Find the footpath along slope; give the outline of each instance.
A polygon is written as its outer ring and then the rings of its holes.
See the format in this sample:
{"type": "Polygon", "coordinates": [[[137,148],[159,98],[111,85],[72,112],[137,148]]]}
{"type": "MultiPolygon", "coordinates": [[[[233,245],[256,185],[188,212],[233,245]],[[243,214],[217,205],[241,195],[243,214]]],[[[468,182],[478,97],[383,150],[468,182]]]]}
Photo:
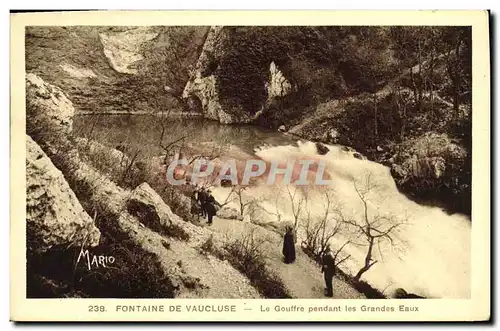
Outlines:
{"type": "MultiPolygon", "coordinates": [[[[262,248],[267,259],[267,264],[271,269],[277,273],[293,298],[329,298],[324,296],[324,282],[320,267],[313,262],[303,253],[298,244],[296,247],[296,261],[292,264],[285,264],[282,259],[282,238],[277,233],[266,230],[260,226],[251,223],[214,217],[214,222],[212,226],[206,227],[220,233],[230,239],[237,239],[244,235],[253,232],[256,238],[263,240],[262,248]]],[[[350,285],[344,281],[338,278],[334,278],[333,284],[334,294],[333,299],[366,299],[366,296],[358,292],[350,285]]]]}

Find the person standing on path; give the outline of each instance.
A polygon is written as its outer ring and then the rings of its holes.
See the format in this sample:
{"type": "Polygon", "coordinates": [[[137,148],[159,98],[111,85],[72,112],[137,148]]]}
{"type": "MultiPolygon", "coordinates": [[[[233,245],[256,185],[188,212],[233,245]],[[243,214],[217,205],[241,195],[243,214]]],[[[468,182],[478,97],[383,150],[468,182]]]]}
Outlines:
{"type": "Polygon", "coordinates": [[[193,185],[192,188],[193,188],[191,194],[190,193],[191,203],[191,212],[194,216],[195,214],[198,220],[199,219],[201,212],[201,207],[199,204],[199,199],[198,201],[199,195],[199,188],[195,185],[193,185]]]}
{"type": "Polygon", "coordinates": [[[284,256],[284,261],[287,265],[294,262],[296,258],[295,245],[294,240],[293,229],[290,225],[286,227],[286,232],[284,236],[283,247],[282,252],[284,256]]]}
{"type": "Polygon", "coordinates": [[[197,197],[200,207],[201,211],[201,216],[204,217],[206,216],[205,203],[206,205],[207,194],[204,188],[202,187],[201,187],[198,192],[197,197]]]}
{"type": "Polygon", "coordinates": [[[208,220],[208,224],[210,225],[212,224],[213,216],[215,216],[217,211],[215,205],[221,206],[215,199],[212,194],[210,190],[208,190],[207,193],[204,207],[208,220]]]}
{"type": "Polygon", "coordinates": [[[332,252],[329,246],[328,246],[325,251],[322,258],[322,273],[324,274],[324,278],[326,287],[326,296],[331,297],[333,297],[333,278],[335,274],[335,268],[334,257],[332,252]]]}

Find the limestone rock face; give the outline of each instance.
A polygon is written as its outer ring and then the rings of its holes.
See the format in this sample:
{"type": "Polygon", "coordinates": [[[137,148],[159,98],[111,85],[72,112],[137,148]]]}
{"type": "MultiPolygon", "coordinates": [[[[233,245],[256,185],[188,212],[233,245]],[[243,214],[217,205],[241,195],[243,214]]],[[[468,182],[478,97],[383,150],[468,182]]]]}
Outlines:
{"type": "Polygon", "coordinates": [[[27,213],[26,218],[27,226],[28,250],[36,252],[44,252],[54,246],[66,245],[94,247],[99,244],[100,232],[89,215],[84,211],[80,203],[66,181],[64,177],[38,145],[27,135],[26,179],[27,183],[27,213]]]}
{"type": "Polygon", "coordinates": [[[100,33],[99,35],[103,48],[104,54],[108,60],[112,68],[118,72],[129,74],[137,74],[137,70],[131,66],[144,58],[141,52],[141,48],[142,44],[157,37],[158,33],[151,31],[151,27],[139,27],[137,28],[121,32],[109,33],[100,33]]]}
{"type": "Polygon", "coordinates": [[[219,58],[224,50],[223,46],[227,37],[222,26],[212,26],[209,31],[201,53],[197,62],[196,66],[191,75],[190,79],[187,83],[182,94],[183,99],[190,100],[194,97],[199,100],[204,116],[209,119],[216,120],[223,124],[242,123],[249,123],[253,121],[257,115],[253,116],[244,112],[232,109],[229,111],[222,106],[219,94],[217,89],[218,79],[214,72],[214,61],[219,58]]]}
{"type": "Polygon", "coordinates": [[[217,79],[213,73],[208,73],[207,70],[211,65],[211,61],[219,50],[217,45],[222,37],[222,26],[212,26],[209,31],[206,40],[192,76],[186,85],[183,92],[183,98],[187,99],[193,95],[200,100],[202,109],[206,118],[220,121],[222,123],[231,123],[236,120],[222,109],[216,87],[217,79]]]}
{"type": "Polygon", "coordinates": [[[278,68],[274,62],[271,62],[270,67],[270,81],[266,84],[266,88],[268,93],[268,98],[271,99],[277,97],[282,97],[288,94],[292,91],[292,87],[291,83],[287,80],[283,74],[278,68]]]}
{"type": "Polygon", "coordinates": [[[37,134],[37,130],[43,126],[44,130],[49,129],[51,133],[55,135],[60,134],[68,134],[72,131],[73,117],[75,110],[72,103],[67,97],[61,89],[45,82],[37,75],[30,73],[26,75],[26,117],[29,122],[28,129],[28,134],[32,133],[37,134]]]}

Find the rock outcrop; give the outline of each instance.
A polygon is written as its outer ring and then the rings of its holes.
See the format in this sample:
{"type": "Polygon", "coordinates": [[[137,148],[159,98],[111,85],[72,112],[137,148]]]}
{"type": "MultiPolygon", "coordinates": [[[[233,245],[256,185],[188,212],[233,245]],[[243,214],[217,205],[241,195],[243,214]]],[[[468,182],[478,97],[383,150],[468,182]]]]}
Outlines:
{"type": "Polygon", "coordinates": [[[223,50],[221,46],[225,37],[222,26],[212,26],[209,31],[202,50],[191,78],[187,83],[183,92],[183,98],[188,99],[193,96],[197,98],[201,103],[202,110],[206,118],[213,119],[225,124],[243,121],[245,119],[240,119],[236,116],[224,110],[221,104],[217,86],[217,78],[211,69],[214,60],[218,57],[223,50]]]}
{"type": "MultiPolygon", "coordinates": [[[[132,191],[131,195],[127,202],[127,209],[130,214],[135,216],[145,225],[149,228],[157,232],[171,236],[176,234],[171,233],[174,218],[176,218],[177,223],[179,223],[180,219],[177,215],[173,214],[169,207],[165,204],[159,195],[146,183],[143,183],[132,191]]],[[[188,235],[183,236],[188,238],[188,235]]]]}
{"type": "Polygon", "coordinates": [[[78,111],[87,113],[144,112],[158,111],[167,107],[171,108],[174,101],[171,95],[162,88],[165,84],[181,91],[184,87],[181,82],[187,80],[187,73],[183,75],[184,66],[194,65],[198,57],[197,47],[202,45],[207,27],[199,26],[149,26],[145,27],[129,26],[31,26],[26,28],[25,46],[26,50],[26,72],[34,73],[46,81],[63,89],[78,111]],[[163,69],[166,65],[174,74],[167,78],[163,69]],[[177,62],[176,55],[181,59],[181,63],[177,62]]]}
{"type": "Polygon", "coordinates": [[[137,69],[132,66],[145,57],[141,53],[141,45],[146,42],[151,40],[158,36],[158,32],[153,31],[151,27],[138,27],[136,28],[120,32],[106,33],[100,33],[99,36],[103,47],[103,51],[110,64],[111,67],[118,72],[128,74],[138,74],[137,69]]]}
{"type": "Polygon", "coordinates": [[[226,70],[221,68],[219,63],[224,56],[227,49],[231,43],[231,33],[227,27],[217,26],[212,26],[208,34],[198,61],[190,79],[185,86],[182,97],[187,100],[194,97],[200,101],[203,114],[207,118],[219,121],[224,124],[239,123],[250,123],[258,119],[265,112],[266,104],[274,99],[283,97],[289,94],[296,89],[285,76],[275,63],[274,61],[270,60],[267,65],[269,69],[267,80],[262,81],[261,88],[267,92],[267,100],[264,99],[249,112],[244,110],[242,105],[231,103],[232,96],[225,95],[221,95],[220,91],[221,79],[219,70],[226,70]]]}
{"type": "Polygon", "coordinates": [[[61,173],[37,144],[27,135],[26,179],[27,183],[27,213],[26,218],[27,226],[28,250],[39,253],[44,252],[55,246],[96,247],[100,242],[100,231],[96,227],[93,220],[83,209],[79,201],[61,173]]]}
{"type": "Polygon", "coordinates": [[[27,133],[31,135],[39,133],[41,127],[46,128],[50,128],[50,134],[55,135],[63,135],[72,132],[73,116],[75,111],[72,103],[61,89],[45,82],[38,76],[29,72],[26,76],[26,116],[29,122],[27,129],[27,133]]]}
{"type": "Polygon", "coordinates": [[[268,99],[272,99],[278,97],[283,97],[289,94],[293,89],[292,85],[286,78],[273,61],[271,62],[269,70],[270,80],[266,85],[266,89],[268,94],[268,99]]]}
{"type": "Polygon", "coordinates": [[[405,142],[401,149],[403,152],[390,159],[394,162],[391,166],[391,171],[393,175],[401,184],[410,181],[416,181],[426,180],[437,181],[441,179],[447,171],[447,163],[460,164],[467,156],[465,149],[455,143],[445,134],[439,134],[431,132],[405,142]]]}

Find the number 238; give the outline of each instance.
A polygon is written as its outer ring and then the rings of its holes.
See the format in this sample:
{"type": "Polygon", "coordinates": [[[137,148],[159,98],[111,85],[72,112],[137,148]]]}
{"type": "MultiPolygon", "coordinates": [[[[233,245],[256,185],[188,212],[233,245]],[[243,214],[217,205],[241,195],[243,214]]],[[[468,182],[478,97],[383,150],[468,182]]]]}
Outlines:
{"type": "Polygon", "coordinates": [[[91,305],[89,306],[88,307],[88,311],[91,312],[105,312],[105,306],[91,305]]]}

